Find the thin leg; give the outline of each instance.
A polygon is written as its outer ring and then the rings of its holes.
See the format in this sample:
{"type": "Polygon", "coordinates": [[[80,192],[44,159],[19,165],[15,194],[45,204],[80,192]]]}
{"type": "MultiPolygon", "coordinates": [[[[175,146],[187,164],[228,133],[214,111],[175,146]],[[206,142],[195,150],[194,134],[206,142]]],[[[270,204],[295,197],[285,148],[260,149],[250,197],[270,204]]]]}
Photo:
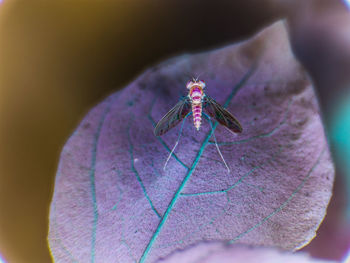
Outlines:
{"type": "Polygon", "coordinates": [[[163,169],[164,171],[166,167],[168,162],[170,159],[170,158],[178,144],[180,138],[182,134],[182,132],[186,118],[191,114],[191,112],[187,114],[184,118],[182,122],[182,123],[178,137],[178,138],[168,157],[164,165],[163,169]]]}
{"type": "Polygon", "coordinates": [[[222,154],[217,143],[216,137],[215,136],[215,132],[213,130],[213,126],[211,120],[211,119],[207,114],[203,112],[203,115],[206,117],[210,124],[211,128],[213,132],[214,141],[219,154],[225,165],[229,173],[230,173],[230,170],[227,164],[224,159],[222,154]]]}

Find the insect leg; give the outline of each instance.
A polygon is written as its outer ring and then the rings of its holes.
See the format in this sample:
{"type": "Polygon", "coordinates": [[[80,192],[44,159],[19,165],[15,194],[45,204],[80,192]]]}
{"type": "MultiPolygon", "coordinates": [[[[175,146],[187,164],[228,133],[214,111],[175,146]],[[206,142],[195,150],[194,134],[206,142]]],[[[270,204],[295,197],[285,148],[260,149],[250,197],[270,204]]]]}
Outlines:
{"type": "Polygon", "coordinates": [[[213,127],[211,119],[204,111],[203,114],[208,121],[209,121],[211,128],[213,132],[214,141],[219,154],[223,161],[228,171],[229,173],[230,171],[230,169],[225,161],[217,143],[216,137],[215,136],[215,132],[213,131],[213,127]]]}
{"type": "Polygon", "coordinates": [[[166,167],[169,160],[175,149],[178,144],[180,138],[182,134],[183,127],[186,119],[192,112],[189,112],[184,118],[182,122],[182,123],[178,137],[178,138],[168,157],[164,165],[163,169],[164,171],[166,167]]]}

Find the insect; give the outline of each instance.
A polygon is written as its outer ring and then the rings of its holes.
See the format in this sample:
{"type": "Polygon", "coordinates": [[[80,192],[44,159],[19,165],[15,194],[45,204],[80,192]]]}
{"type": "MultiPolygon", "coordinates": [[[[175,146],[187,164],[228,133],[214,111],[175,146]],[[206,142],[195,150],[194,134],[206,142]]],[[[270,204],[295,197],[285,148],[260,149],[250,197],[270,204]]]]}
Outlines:
{"type": "MultiPolygon", "coordinates": [[[[220,124],[226,127],[230,131],[234,133],[242,133],[242,127],[238,120],[228,111],[224,108],[212,98],[204,93],[206,85],[205,82],[197,78],[193,78],[187,82],[186,87],[188,90],[188,95],[179,101],[156,125],[154,131],[155,136],[160,136],[164,134],[179,123],[183,121],[178,138],[175,145],[169,155],[164,166],[164,170],[179,141],[182,131],[185,119],[191,114],[193,115],[193,124],[197,131],[200,129],[203,115],[209,121],[212,129],[213,129],[211,118],[215,119],[220,124]]],[[[217,143],[214,132],[213,133],[215,143],[218,151],[228,171],[230,171],[222,155],[217,143]]]]}

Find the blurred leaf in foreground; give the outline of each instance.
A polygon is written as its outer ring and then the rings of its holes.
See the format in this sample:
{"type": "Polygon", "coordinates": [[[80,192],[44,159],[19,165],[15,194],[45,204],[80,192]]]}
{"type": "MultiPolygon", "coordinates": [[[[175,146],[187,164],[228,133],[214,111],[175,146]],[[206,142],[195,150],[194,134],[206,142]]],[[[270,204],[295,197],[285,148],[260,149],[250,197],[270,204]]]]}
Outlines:
{"type": "Polygon", "coordinates": [[[186,263],[239,263],[245,262],[252,263],[327,263],[336,262],[334,261],[328,261],[311,258],[307,253],[292,253],[271,248],[255,247],[248,247],[240,245],[236,245],[232,246],[217,242],[213,242],[211,243],[200,243],[184,250],[176,251],[168,257],[157,262],[158,263],[179,263],[177,262],[186,263]]]}

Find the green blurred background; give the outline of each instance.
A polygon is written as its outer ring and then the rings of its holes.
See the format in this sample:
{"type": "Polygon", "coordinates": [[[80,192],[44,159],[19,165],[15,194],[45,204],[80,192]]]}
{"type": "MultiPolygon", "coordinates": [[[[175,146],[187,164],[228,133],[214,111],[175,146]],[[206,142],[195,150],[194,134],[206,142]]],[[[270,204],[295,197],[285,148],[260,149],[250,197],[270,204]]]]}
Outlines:
{"type": "MultiPolygon", "coordinates": [[[[299,7],[291,1],[265,0],[206,1],[156,0],[111,1],[41,0],[4,0],[0,5],[0,252],[8,262],[51,262],[46,239],[48,228],[48,213],[60,151],[69,136],[89,109],[113,91],[121,88],[148,67],[167,58],[186,52],[200,51],[213,48],[246,38],[277,19],[287,16],[295,17],[299,7]]],[[[340,198],[338,203],[332,207],[335,214],[345,206],[345,200],[340,198]]],[[[317,241],[313,254],[323,256],[317,252],[317,241]]],[[[293,28],[298,28],[291,18],[293,28]]]]}

